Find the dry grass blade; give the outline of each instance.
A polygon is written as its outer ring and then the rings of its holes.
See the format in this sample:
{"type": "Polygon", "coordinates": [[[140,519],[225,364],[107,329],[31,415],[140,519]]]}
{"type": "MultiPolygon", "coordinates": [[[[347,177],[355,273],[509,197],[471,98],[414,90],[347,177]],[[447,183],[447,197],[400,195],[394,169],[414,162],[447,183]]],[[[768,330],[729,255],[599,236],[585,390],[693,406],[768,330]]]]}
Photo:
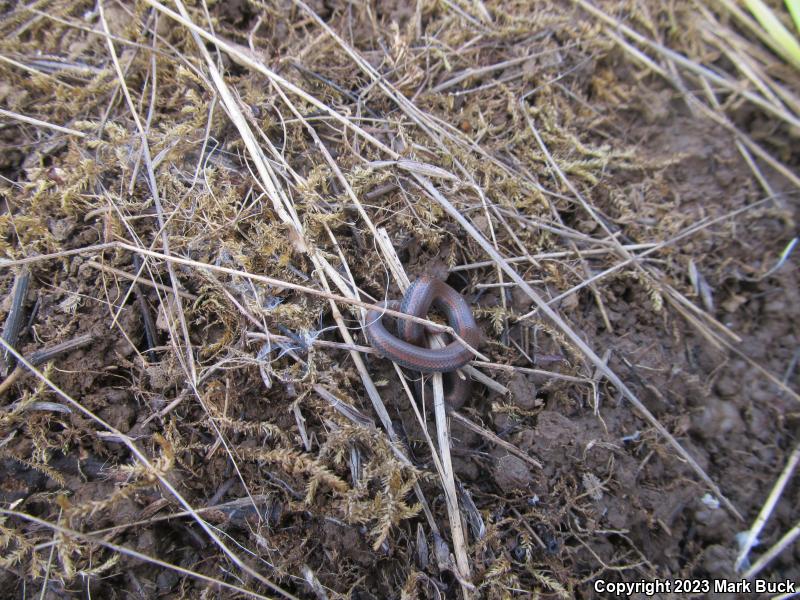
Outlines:
{"type": "Polygon", "coordinates": [[[800,462],[800,445],[797,445],[791,454],[780,476],[773,487],[756,519],[749,531],[737,557],[734,567],[739,572],[750,551],[756,542],[761,531],[769,518],[789,481],[800,462]]]}
{"type": "Polygon", "coordinates": [[[34,375],[70,406],[99,424],[127,447],[135,458],[156,477],[162,486],[181,504],[209,537],[232,562],[242,571],[248,574],[273,591],[291,599],[296,600],[295,596],[284,590],[246,564],[240,557],[227,547],[211,526],[204,520],[200,516],[169,481],[152,465],[150,461],[129,437],[90,411],[55,385],[37,369],[1,338],[0,342],[6,351],[13,355],[19,363],[34,375]]]}
{"type": "MultiPolygon", "coordinates": [[[[735,556],[716,551],[742,544],[737,566],[745,575],[777,581],[792,576],[791,547],[800,536],[789,478],[800,460],[792,429],[798,404],[797,287],[800,79],[760,22],[734,0],[689,3],[492,0],[369,2],[214,3],[156,0],[91,3],[37,0],[0,8],[0,284],[1,356],[8,352],[11,374],[0,383],[0,494],[16,513],[0,513],[0,562],[10,594],[44,596],[78,588],[86,596],[245,596],[503,598],[511,594],[578,596],[600,577],[623,581],[687,575],[666,559],[692,547],[699,557],[690,574],[710,578],[733,569],[735,556]],[[482,332],[478,358],[454,375],[471,379],[472,392],[458,413],[445,407],[440,376],[430,388],[365,344],[365,313],[383,299],[397,299],[422,274],[444,279],[470,302],[482,332]],[[30,269],[32,288],[24,295],[18,277],[30,269]],[[739,534],[738,512],[752,517],[748,532],[739,534]],[[751,494],[757,481],[773,487],[751,494]]],[[[455,339],[444,308],[436,304],[424,319],[385,309],[387,321],[421,323],[435,346],[455,339]]]]}
{"type": "Polygon", "coordinates": [[[666,47],[651,40],[606,14],[586,0],[574,0],[578,5],[610,26],[612,31],[619,31],[639,43],[647,47],[679,65],[719,86],[732,92],[740,94],[755,105],[791,125],[795,127],[800,126],[800,117],[789,112],[783,106],[776,106],[762,97],[738,86],[735,82],[730,81],[707,68],[666,47]]]}
{"type": "Polygon", "coordinates": [[[456,561],[461,577],[468,581],[471,577],[471,570],[466,548],[466,542],[462,524],[462,517],[458,501],[450,450],[451,444],[444,400],[442,377],[441,373],[434,373],[433,378],[434,397],[433,398],[434,412],[437,428],[437,438],[443,473],[443,485],[445,493],[445,499],[448,506],[448,513],[456,561]]]}
{"type": "MultiPolygon", "coordinates": [[[[23,266],[15,278],[14,285],[12,291],[12,302],[3,328],[2,337],[9,345],[13,346],[17,345],[20,332],[21,332],[24,315],[24,302],[27,295],[30,278],[30,272],[28,268],[23,266]]],[[[6,376],[13,363],[4,352],[0,356],[0,374],[6,376]]]]}
{"type": "Polygon", "coordinates": [[[16,511],[0,508],[0,514],[21,519],[52,530],[69,537],[93,543],[134,559],[157,565],[184,575],[204,581],[217,586],[237,592],[246,596],[263,600],[270,600],[269,597],[239,586],[234,585],[159,559],[119,545],[112,543],[100,538],[73,530],[38,518],[34,516],[16,511]]]}
{"type": "Polygon", "coordinates": [[[20,114],[10,111],[4,109],[0,109],[0,116],[6,117],[17,121],[48,129],[80,138],[86,138],[88,134],[70,128],[50,123],[25,115],[20,114]]]}
{"type": "Polygon", "coordinates": [[[477,231],[474,227],[430,182],[423,178],[417,178],[423,189],[447,211],[483,249],[509,276],[539,308],[543,314],[555,324],[596,368],[625,396],[642,416],[664,437],[683,459],[685,459],[694,471],[722,501],[725,505],[738,519],[742,519],[741,514],[724,495],[718,486],[698,463],[696,459],[687,451],[641,401],[583,340],[524,280],[504,259],[481,233],[477,231]]]}
{"type": "Polygon", "coordinates": [[[778,542],[771,547],[762,555],[759,558],[742,576],[746,579],[752,579],[758,575],[767,565],[784,551],[792,546],[800,537],[800,521],[799,521],[784,534],[778,542]]]}

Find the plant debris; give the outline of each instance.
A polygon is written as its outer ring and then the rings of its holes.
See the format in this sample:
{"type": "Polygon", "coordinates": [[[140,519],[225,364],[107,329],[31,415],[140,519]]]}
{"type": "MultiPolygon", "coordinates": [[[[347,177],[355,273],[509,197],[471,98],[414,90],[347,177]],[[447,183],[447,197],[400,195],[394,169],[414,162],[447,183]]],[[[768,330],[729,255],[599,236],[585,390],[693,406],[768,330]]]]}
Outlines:
{"type": "Polygon", "coordinates": [[[3,380],[0,397],[0,597],[136,597],[436,598],[593,597],[592,581],[759,577],[800,581],[797,527],[800,488],[794,480],[800,419],[797,245],[800,71],[767,46],[750,18],[732,3],[451,0],[160,2],[40,0],[0,4],[0,274],[3,380]],[[474,380],[470,400],[449,417],[434,394],[414,399],[415,378],[375,355],[362,332],[365,309],[402,291],[422,273],[441,277],[468,299],[483,332],[482,357],[461,372],[474,380]]]}

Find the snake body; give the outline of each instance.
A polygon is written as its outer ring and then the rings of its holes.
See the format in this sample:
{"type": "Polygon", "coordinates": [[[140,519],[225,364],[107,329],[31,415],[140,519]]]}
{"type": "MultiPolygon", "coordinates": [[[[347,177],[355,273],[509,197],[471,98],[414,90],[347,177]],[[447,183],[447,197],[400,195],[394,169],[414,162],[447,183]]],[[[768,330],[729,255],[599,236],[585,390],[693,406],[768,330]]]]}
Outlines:
{"type": "MultiPolygon", "coordinates": [[[[383,312],[374,308],[367,312],[365,332],[370,343],[378,353],[405,368],[426,373],[442,372],[454,374],[445,377],[445,399],[451,406],[460,407],[469,393],[469,383],[453,372],[467,364],[473,357],[473,353],[456,339],[442,348],[425,348],[425,328],[421,324],[399,318],[397,326],[397,336],[390,333],[383,322],[383,312]]],[[[409,287],[401,302],[393,301],[382,302],[379,306],[422,318],[426,317],[431,307],[436,307],[443,313],[452,329],[472,348],[476,348],[480,341],[480,331],[469,306],[463,296],[441,280],[423,275],[409,287]]]]}

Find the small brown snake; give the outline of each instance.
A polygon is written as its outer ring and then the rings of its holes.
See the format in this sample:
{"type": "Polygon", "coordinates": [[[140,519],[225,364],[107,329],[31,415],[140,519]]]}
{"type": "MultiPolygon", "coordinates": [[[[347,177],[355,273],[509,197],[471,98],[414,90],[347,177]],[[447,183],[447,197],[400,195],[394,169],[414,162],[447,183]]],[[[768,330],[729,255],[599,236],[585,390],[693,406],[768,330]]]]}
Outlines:
{"type": "MultiPolygon", "coordinates": [[[[425,373],[439,372],[449,374],[445,381],[445,401],[454,408],[462,406],[469,392],[470,384],[453,372],[467,364],[473,357],[473,353],[456,339],[443,348],[424,348],[424,328],[420,323],[404,320],[398,320],[397,335],[390,333],[383,324],[381,311],[373,309],[368,312],[366,318],[366,335],[371,345],[380,355],[393,361],[403,367],[425,373]]],[[[381,306],[425,319],[432,305],[442,311],[452,329],[472,348],[476,348],[480,341],[480,330],[464,297],[443,281],[423,275],[410,286],[401,302],[394,301],[382,302],[381,306]]]]}

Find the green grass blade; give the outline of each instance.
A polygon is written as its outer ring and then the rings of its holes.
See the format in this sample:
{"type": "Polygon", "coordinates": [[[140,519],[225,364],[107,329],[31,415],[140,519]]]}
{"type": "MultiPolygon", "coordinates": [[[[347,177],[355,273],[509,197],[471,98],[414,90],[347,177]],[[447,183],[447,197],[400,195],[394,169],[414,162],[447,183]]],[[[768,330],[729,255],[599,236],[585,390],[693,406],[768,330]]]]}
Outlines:
{"type": "Polygon", "coordinates": [[[785,3],[790,14],[792,18],[796,28],[800,31],[800,0],[785,0],[785,3]]]}
{"type": "Polygon", "coordinates": [[[800,67],[800,44],[797,40],[786,28],[768,6],[761,0],[745,0],[746,6],[774,41],[778,50],[783,54],[784,58],[796,66],[800,67]]]}

